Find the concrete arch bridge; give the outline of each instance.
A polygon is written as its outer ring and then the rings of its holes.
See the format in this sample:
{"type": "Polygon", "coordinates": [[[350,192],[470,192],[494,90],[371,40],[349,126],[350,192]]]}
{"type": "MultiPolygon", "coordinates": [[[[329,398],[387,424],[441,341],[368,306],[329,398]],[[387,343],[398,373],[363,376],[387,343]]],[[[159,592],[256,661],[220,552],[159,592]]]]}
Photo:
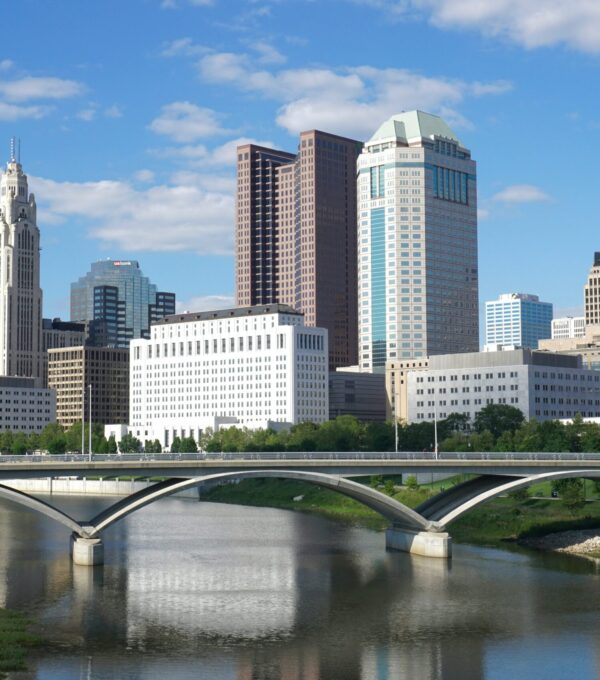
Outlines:
{"type": "Polygon", "coordinates": [[[446,454],[436,459],[430,454],[354,454],[345,452],[333,454],[196,454],[140,456],[95,456],[90,460],[87,456],[39,457],[0,457],[0,497],[41,513],[72,530],[71,549],[74,563],[93,566],[103,562],[102,532],[128,515],[162,498],[193,487],[249,478],[271,478],[300,480],[332,490],[354,499],[384,516],[391,523],[385,534],[388,548],[431,557],[447,558],[451,556],[451,539],[447,530],[451,523],[472,509],[500,495],[544,481],[580,477],[600,480],[600,454],[446,454]],[[74,475],[83,476],[163,476],[164,480],[121,499],[89,520],[78,520],[40,499],[2,484],[5,479],[74,475]],[[413,509],[377,490],[348,478],[369,475],[411,474],[424,471],[455,473],[473,473],[480,475],[439,493],[413,509]]]}

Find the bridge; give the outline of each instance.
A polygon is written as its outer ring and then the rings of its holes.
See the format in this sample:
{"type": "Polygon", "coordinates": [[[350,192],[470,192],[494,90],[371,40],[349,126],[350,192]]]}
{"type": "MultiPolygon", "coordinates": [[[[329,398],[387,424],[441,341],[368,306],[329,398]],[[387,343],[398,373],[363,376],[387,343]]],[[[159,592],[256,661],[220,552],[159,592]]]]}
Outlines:
{"type": "Polygon", "coordinates": [[[250,478],[272,478],[301,480],[335,491],[358,501],[384,516],[391,523],[385,534],[388,548],[431,557],[447,558],[451,556],[451,539],[447,529],[451,523],[474,508],[500,495],[541,482],[576,477],[600,480],[600,453],[442,453],[437,456],[428,452],[390,453],[368,452],[274,452],[264,453],[136,454],[32,456],[0,456],[0,497],[41,513],[71,529],[71,552],[74,563],[91,566],[103,563],[102,532],[128,515],[159,499],[190,488],[250,478]],[[2,484],[2,479],[65,477],[158,477],[162,480],[118,501],[89,520],[78,520],[40,499],[2,484]],[[428,499],[413,509],[377,490],[351,479],[366,476],[412,474],[424,472],[477,475],[428,499]]]}

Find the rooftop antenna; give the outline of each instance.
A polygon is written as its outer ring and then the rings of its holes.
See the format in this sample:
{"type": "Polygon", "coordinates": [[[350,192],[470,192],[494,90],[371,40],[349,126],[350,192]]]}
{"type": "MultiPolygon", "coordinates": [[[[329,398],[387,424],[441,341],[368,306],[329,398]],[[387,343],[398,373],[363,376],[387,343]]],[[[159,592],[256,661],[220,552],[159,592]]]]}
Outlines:
{"type": "Polygon", "coordinates": [[[15,138],[13,135],[10,140],[10,158],[9,162],[13,163],[16,159],[15,158],[15,138]]]}

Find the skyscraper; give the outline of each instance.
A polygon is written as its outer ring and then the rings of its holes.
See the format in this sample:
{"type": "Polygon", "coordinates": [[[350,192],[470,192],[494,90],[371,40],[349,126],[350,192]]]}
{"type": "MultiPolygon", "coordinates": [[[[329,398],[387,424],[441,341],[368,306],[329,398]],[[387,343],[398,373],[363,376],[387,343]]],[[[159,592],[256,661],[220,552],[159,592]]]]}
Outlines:
{"type": "Polygon", "coordinates": [[[28,181],[16,156],[13,139],[10,158],[5,173],[0,174],[0,375],[42,378],[43,372],[42,329],[42,292],[40,286],[40,233],[37,226],[36,205],[34,195],[28,193],[28,181]]]}
{"type": "Polygon", "coordinates": [[[89,322],[89,340],[91,345],[126,348],[132,338],[148,338],[150,334],[150,324],[163,317],[175,313],[175,293],[157,292],[156,286],[142,274],[137,261],[105,260],[92,263],[90,272],[71,285],[71,321],[89,322]]]}
{"type": "Polygon", "coordinates": [[[478,275],[476,185],[476,166],[469,151],[441,118],[421,111],[411,111],[393,116],[382,124],[365,146],[358,160],[359,223],[358,228],[359,357],[362,370],[383,370],[387,360],[405,360],[437,354],[478,351],[478,275]]]}
{"type": "Polygon", "coordinates": [[[313,130],[301,133],[297,155],[249,144],[238,147],[238,169],[236,239],[236,304],[240,306],[276,303],[287,304],[304,313],[306,325],[327,328],[329,335],[329,365],[333,367],[355,364],[357,360],[356,239],[356,160],[361,147],[361,142],[313,130]]]}
{"type": "Polygon", "coordinates": [[[595,252],[593,265],[589,273],[587,281],[584,287],[585,321],[585,326],[600,325],[600,252],[595,252]]]}
{"type": "Polygon", "coordinates": [[[539,340],[550,338],[553,313],[553,304],[540,301],[538,296],[529,294],[517,293],[500,294],[499,299],[492,301],[487,301],[485,306],[486,326],[486,345],[513,345],[526,348],[537,349],[539,340]]]}

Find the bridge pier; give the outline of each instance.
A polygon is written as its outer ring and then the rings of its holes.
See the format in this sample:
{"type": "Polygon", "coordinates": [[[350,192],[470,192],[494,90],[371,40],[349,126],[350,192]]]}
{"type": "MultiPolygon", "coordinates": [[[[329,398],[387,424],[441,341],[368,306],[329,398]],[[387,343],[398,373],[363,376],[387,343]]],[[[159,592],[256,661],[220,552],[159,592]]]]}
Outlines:
{"type": "Polygon", "coordinates": [[[395,550],[428,557],[443,558],[450,558],[452,554],[452,545],[451,538],[447,532],[436,532],[418,531],[394,526],[386,529],[386,549],[395,550]]]}
{"type": "Polygon", "coordinates": [[[87,566],[91,566],[102,565],[104,561],[104,547],[101,538],[85,538],[73,533],[71,536],[71,554],[73,562],[78,565],[87,566]]]}

